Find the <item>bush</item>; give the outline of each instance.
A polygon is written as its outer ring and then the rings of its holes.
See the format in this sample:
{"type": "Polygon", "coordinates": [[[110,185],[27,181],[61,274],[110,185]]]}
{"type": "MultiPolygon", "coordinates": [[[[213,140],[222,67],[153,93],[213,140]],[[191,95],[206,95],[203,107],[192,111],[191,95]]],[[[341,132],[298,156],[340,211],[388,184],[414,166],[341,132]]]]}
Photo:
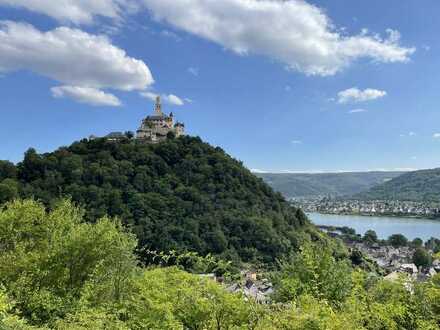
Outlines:
{"type": "Polygon", "coordinates": [[[395,235],[391,235],[388,239],[388,243],[394,247],[396,248],[400,247],[407,246],[408,242],[407,238],[404,235],[400,234],[393,234],[395,235]]]}
{"type": "Polygon", "coordinates": [[[411,243],[412,246],[415,247],[422,247],[423,245],[423,240],[419,238],[415,238],[411,243]]]}
{"type": "MultiPolygon", "coordinates": [[[[15,201],[7,204],[0,212],[0,240],[2,247],[0,251],[0,281],[25,317],[37,324],[50,322],[72,311],[87,283],[92,280],[101,283],[109,283],[105,297],[107,301],[119,300],[123,298],[124,287],[136,263],[133,253],[136,243],[132,234],[126,233],[118,222],[107,218],[102,218],[94,224],[83,223],[83,211],[75,206],[69,201],[60,202],[52,212],[47,213],[44,206],[34,201],[15,201]]],[[[94,295],[100,296],[97,290],[94,295]]]]}
{"type": "Polygon", "coordinates": [[[429,267],[432,265],[432,258],[430,254],[423,248],[420,248],[420,247],[416,249],[413,255],[413,263],[418,267],[428,268],[429,267]]]}
{"type": "Polygon", "coordinates": [[[369,230],[367,231],[366,231],[363,237],[363,242],[365,242],[367,244],[371,245],[378,242],[378,238],[376,232],[373,230],[369,230]]]}
{"type": "Polygon", "coordinates": [[[332,250],[327,247],[317,244],[315,245],[306,245],[301,248],[301,252],[295,256],[282,262],[280,272],[275,278],[276,289],[275,300],[279,302],[289,302],[296,301],[302,295],[307,294],[319,299],[324,299],[328,301],[332,304],[337,305],[347,296],[351,289],[351,267],[346,259],[340,260],[336,260],[332,254],[332,250]]]}

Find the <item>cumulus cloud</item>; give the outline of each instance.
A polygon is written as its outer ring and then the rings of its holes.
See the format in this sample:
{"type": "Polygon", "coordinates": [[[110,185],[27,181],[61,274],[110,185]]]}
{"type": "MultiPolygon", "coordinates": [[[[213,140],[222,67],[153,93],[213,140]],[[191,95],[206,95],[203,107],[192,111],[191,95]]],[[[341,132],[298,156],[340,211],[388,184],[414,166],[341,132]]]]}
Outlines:
{"type": "Polygon", "coordinates": [[[301,144],[304,143],[300,140],[292,140],[291,143],[295,145],[301,144]]]}
{"type": "Polygon", "coordinates": [[[122,105],[120,101],[115,95],[93,88],[87,87],[69,86],[65,85],[63,86],[58,86],[51,88],[52,95],[56,98],[69,98],[81,103],[89,104],[95,106],[112,106],[114,107],[122,105]]]}
{"type": "Polygon", "coordinates": [[[433,136],[433,138],[438,139],[440,138],[440,133],[434,133],[433,136]]]}
{"type": "Polygon", "coordinates": [[[322,9],[303,0],[261,0],[257,1],[245,0],[226,0],[218,1],[196,0],[142,0],[157,21],[163,21],[188,32],[217,43],[239,55],[256,54],[267,56],[286,64],[288,68],[310,75],[328,76],[336,74],[357,59],[366,58],[378,62],[388,63],[408,61],[415,48],[407,48],[400,45],[400,33],[388,28],[386,38],[370,34],[365,30],[358,35],[348,36],[336,29],[330,19],[322,9]]]}
{"type": "Polygon", "coordinates": [[[62,27],[43,32],[28,24],[8,21],[0,21],[0,73],[21,70],[28,70],[55,80],[67,85],[96,88],[110,88],[128,91],[135,90],[143,90],[154,82],[151,72],[144,62],[130,57],[121,49],[113,45],[106,36],[92,35],[77,29],[62,27]]]}
{"type": "Polygon", "coordinates": [[[69,22],[77,24],[89,24],[93,22],[94,17],[101,16],[113,19],[120,19],[123,13],[137,8],[136,3],[131,0],[53,0],[0,0],[0,5],[3,5],[21,8],[47,15],[57,20],[64,22],[69,22]]]}
{"type": "Polygon", "coordinates": [[[351,88],[346,90],[345,90],[338,93],[338,102],[342,104],[347,103],[357,103],[369,101],[381,98],[387,96],[387,92],[375,89],[369,89],[361,90],[357,88],[351,88]]]}
{"type": "MultiPolygon", "coordinates": [[[[172,105],[179,106],[183,106],[185,103],[182,99],[175,95],[171,94],[168,95],[164,94],[162,95],[160,95],[162,100],[164,102],[172,105]]],[[[141,95],[142,96],[153,101],[155,101],[158,95],[160,94],[158,94],[151,92],[142,92],[141,95]]]]}

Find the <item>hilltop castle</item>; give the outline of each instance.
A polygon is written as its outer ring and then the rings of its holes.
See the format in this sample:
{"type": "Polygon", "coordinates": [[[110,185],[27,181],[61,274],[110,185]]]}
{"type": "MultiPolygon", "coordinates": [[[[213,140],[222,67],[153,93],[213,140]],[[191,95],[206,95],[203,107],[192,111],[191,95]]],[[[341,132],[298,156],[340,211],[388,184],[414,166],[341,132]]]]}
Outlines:
{"type": "Polygon", "coordinates": [[[136,138],[145,141],[154,143],[166,140],[170,133],[174,134],[175,137],[180,137],[178,136],[184,135],[184,124],[179,122],[175,123],[173,113],[167,115],[163,113],[162,108],[161,100],[160,96],[157,96],[156,101],[155,110],[155,114],[151,116],[147,116],[142,122],[141,126],[137,131],[136,138]]]}
{"type": "MultiPolygon", "coordinates": [[[[166,115],[162,111],[161,99],[159,95],[156,99],[155,114],[147,117],[143,119],[140,128],[137,130],[136,139],[142,142],[155,143],[166,140],[172,133],[176,138],[185,134],[185,127],[183,123],[178,122],[174,122],[174,114],[166,115]]],[[[127,138],[129,133],[133,136],[133,133],[129,132],[124,133],[120,132],[113,132],[103,137],[110,141],[117,142],[127,138]]],[[[89,139],[95,139],[98,137],[91,135],[89,139]]]]}

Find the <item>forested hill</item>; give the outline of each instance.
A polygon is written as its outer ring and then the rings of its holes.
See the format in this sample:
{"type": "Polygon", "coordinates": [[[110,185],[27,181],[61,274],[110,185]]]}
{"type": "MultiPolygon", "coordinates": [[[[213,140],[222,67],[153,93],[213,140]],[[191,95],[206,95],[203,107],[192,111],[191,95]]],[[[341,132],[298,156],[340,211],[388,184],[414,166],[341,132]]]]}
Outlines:
{"type": "Polygon", "coordinates": [[[254,173],[258,176],[264,179],[273,189],[282,193],[286,198],[303,197],[310,198],[322,196],[350,196],[369,189],[374,186],[381,184],[404,173],[405,172],[346,172],[344,173],[319,173],[315,174],[299,173],[254,173]]]}
{"type": "Polygon", "coordinates": [[[436,201],[440,200],[440,168],[435,169],[421,170],[407,173],[375,187],[366,192],[354,196],[352,198],[370,200],[393,200],[416,201],[436,201]]]}
{"type": "Polygon", "coordinates": [[[23,161],[16,166],[8,162],[0,162],[0,203],[18,197],[38,199],[50,207],[61,197],[70,196],[72,200],[85,207],[87,220],[91,222],[105,215],[117,216],[136,233],[142,246],[160,251],[179,250],[190,250],[205,254],[211,252],[229,260],[256,261],[272,261],[283,253],[295,248],[304,236],[303,230],[309,227],[307,220],[302,212],[291,207],[279,193],[275,193],[270,187],[222,150],[211,146],[194,137],[182,137],[154,145],[147,145],[128,138],[118,142],[110,142],[105,139],[83,140],[50,153],[39,154],[33,149],[27,150],[23,161]]]}

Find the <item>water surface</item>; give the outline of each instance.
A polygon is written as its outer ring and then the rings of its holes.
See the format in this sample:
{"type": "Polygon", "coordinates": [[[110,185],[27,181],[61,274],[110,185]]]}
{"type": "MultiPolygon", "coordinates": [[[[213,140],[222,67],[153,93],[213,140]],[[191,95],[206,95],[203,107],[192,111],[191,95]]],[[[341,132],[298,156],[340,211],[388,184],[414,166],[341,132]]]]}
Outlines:
{"type": "Polygon", "coordinates": [[[425,241],[432,237],[440,238],[440,220],[421,219],[417,218],[393,217],[358,216],[354,215],[331,215],[315,213],[308,213],[308,215],[314,224],[319,225],[343,226],[347,226],[355,229],[358,234],[363,234],[370,229],[375,230],[379,238],[384,239],[389,237],[390,235],[399,233],[404,235],[411,240],[418,237],[425,241]]]}

